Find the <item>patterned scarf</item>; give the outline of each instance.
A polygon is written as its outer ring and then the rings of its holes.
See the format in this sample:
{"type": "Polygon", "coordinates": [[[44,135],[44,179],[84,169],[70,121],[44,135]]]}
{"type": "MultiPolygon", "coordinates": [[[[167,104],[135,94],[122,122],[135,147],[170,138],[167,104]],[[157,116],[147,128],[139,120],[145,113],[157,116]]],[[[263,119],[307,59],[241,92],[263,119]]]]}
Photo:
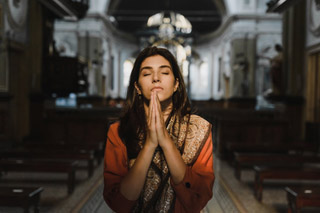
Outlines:
{"type": "MultiPolygon", "coordinates": [[[[157,212],[162,213],[174,211],[175,197],[175,193],[171,186],[169,169],[162,151],[159,147],[155,153],[146,177],[146,181],[142,192],[133,212],[157,212]]],[[[211,125],[207,121],[196,115],[189,116],[185,116],[180,123],[176,118],[176,116],[172,116],[167,126],[167,129],[176,146],[179,150],[186,165],[188,166],[193,164],[197,158],[210,132],[211,125]]],[[[135,159],[131,159],[129,163],[130,168],[133,166],[135,159]]],[[[143,147],[142,142],[140,142],[140,147],[143,147]]]]}

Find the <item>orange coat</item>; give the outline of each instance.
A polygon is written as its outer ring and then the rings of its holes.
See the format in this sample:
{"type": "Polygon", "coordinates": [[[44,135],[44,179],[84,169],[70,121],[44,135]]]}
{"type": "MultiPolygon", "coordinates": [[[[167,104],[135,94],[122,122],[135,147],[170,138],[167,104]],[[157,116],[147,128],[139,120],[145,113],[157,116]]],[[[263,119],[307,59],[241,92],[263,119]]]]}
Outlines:
{"type": "MultiPolygon", "coordinates": [[[[193,213],[200,212],[205,206],[212,196],[212,190],[215,177],[213,170],[213,159],[212,138],[212,134],[210,133],[196,161],[192,166],[188,166],[183,181],[178,184],[174,184],[171,180],[171,184],[176,194],[175,207],[174,212],[177,213],[188,212],[193,213]]],[[[104,198],[109,207],[116,212],[130,212],[137,201],[131,201],[127,199],[120,193],[119,189],[121,180],[128,173],[128,163],[126,147],[118,135],[119,122],[118,122],[111,125],[108,132],[108,136],[106,144],[104,163],[104,193],[103,191],[104,198]]]]}

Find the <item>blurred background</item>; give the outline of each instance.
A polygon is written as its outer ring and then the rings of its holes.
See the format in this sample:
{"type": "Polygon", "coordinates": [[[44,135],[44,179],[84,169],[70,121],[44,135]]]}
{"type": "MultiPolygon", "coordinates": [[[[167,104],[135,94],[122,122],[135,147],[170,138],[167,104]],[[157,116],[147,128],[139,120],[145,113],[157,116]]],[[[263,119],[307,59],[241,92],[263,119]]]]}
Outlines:
{"type": "Polygon", "coordinates": [[[103,152],[108,126],[112,122],[117,120],[124,105],[130,73],[136,56],[145,47],[154,45],[168,48],[176,57],[185,81],[188,93],[196,112],[212,123],[216,178],[213,198],[203,212],[284,212],[291,211],[320,212],[320,163],[319,156],[320,134],[320,0],[112,0],[0,0],[0,206],[0,212],[13,212],[25,209],[38,209],[42,212],[104,212],[109,211],[102,199],[102,186],[103,152]],[[306,198],[310,204],[303,204],[306,198]],[[242,179],[239,174],[243,168],[242,179]]]}

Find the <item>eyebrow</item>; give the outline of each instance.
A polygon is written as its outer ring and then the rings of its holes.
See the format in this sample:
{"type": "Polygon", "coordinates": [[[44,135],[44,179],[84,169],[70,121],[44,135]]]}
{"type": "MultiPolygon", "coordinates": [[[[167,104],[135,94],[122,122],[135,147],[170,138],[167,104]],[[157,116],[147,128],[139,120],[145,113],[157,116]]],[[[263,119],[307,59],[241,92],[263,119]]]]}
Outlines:
{"type": "MultiPolygon", "coordinates": [[[[139,70],[141,71],[147,69],[147,70],[151,70],[153,68],[150,66],[146,66],[144,67],[143,67],[139,70]]],[[[172,70],[171,66],[167,65],[162,65],[158,68],[170,68],[168,69],[172,70]]]]}

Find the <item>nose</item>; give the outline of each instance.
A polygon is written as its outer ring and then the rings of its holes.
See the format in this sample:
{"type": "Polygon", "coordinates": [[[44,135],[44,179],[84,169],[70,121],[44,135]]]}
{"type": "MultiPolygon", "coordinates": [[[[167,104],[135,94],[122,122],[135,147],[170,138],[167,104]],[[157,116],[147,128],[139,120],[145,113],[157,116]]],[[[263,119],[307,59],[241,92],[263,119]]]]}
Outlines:
{"type": "Polygon", "coordinates": [[[157,73],[156,72],[153,76],[152,83],[156,83],[160,82],[160,79],[157,73]]]}

